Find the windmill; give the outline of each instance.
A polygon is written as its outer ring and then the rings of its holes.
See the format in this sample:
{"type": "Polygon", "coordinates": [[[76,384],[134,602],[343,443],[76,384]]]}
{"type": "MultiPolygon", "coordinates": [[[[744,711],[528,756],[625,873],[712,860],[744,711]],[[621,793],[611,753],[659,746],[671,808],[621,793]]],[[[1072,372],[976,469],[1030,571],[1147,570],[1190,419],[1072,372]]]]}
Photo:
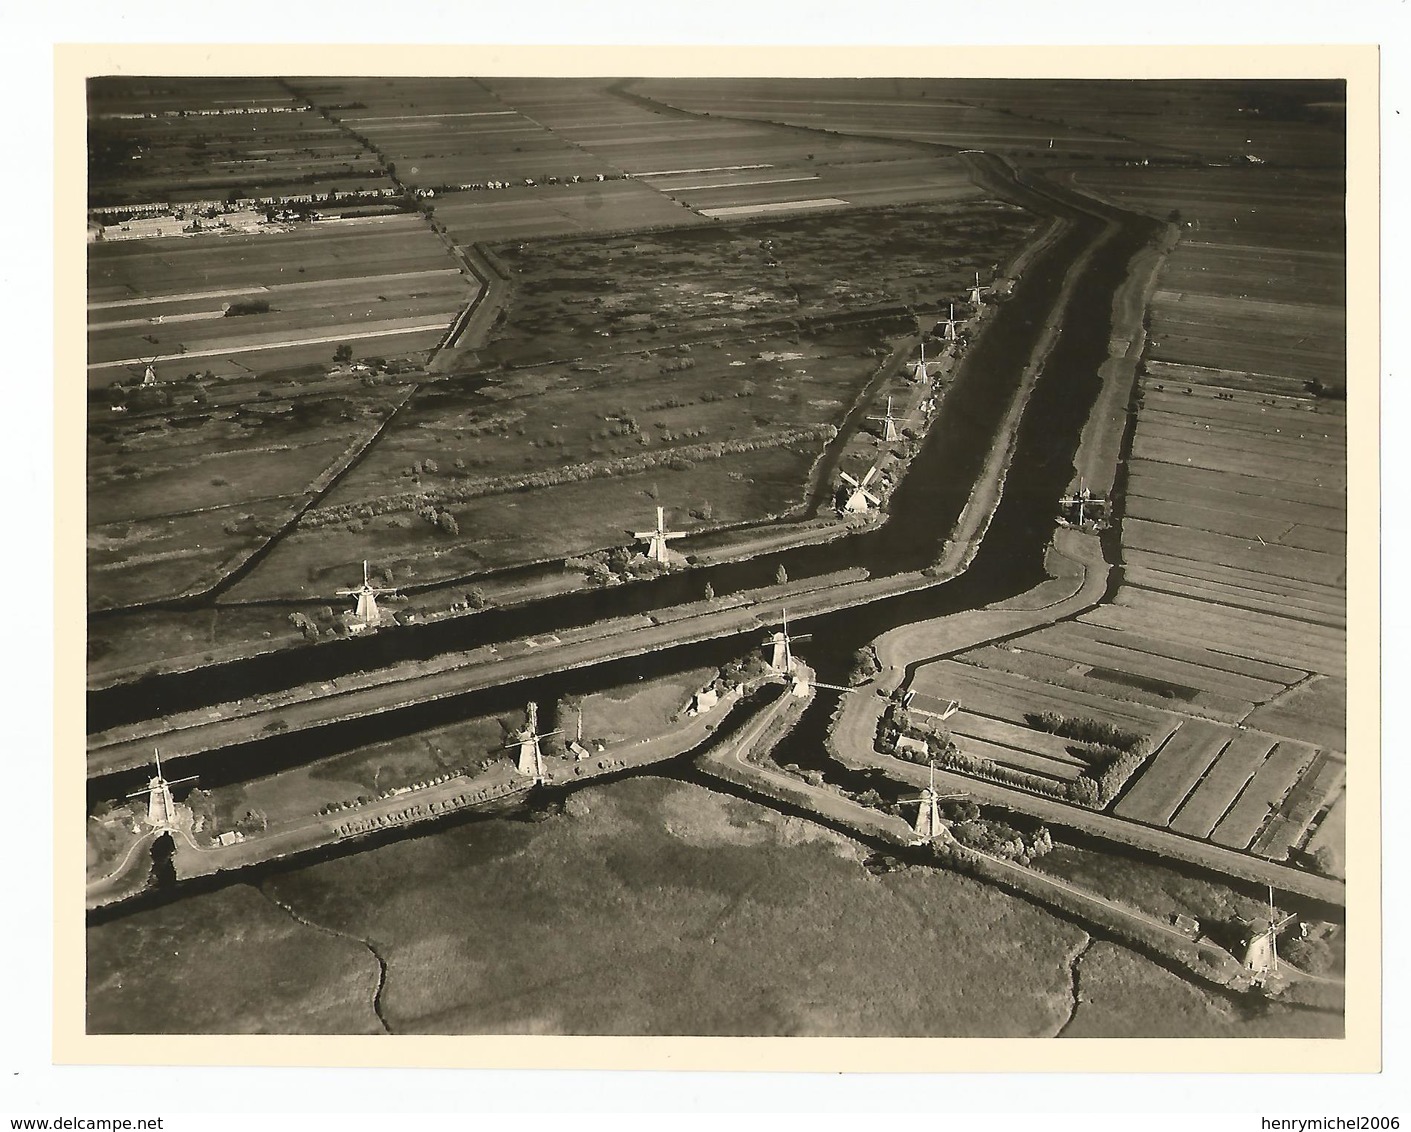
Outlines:
{"type": "Polygon", "coordinates": [[[917,383],[923,383],[929,380],[929,376],[925,353],[925,343],[923,339],[920,345],[920,356],[918,361],[913,364],[911,380],[917,383]]]}
{"type": "Polygon", "coordinates": [[[350,629],[355,632],[379,625],[381,618],[376,599],[380,595],[395,593],[395,589],[376,587],[371,584],[368,560],[363,560],[363,583],[360,587],[340,589],[335,592],[341,596],[357,596],[357,603],[350,619],[350,629]]]}
{"type": "Polygon", "coordinates": [[[1273,888],[1269,886],[1269,915],[1266,928],[1259,931],[1253,931],[1245,952],[1244,966],[1255,974],[1257,980],[1261,981],[1278,972],[1277,937],[1281,931],[1297,918],[1293,913],[1279,919],[1273,902],[1273,888]]]}
{"type": "Polygon", "coordinates": [[[534,779],[536,784],[542,784],[546,778],[540,741],[551,736],[561,734],[560,730],[543,733],[538,732],[537,704],[531,701],[527,704],[526,724],[514,741],[506,745],[506,749],[518,748],[516,769],[519,774],[534,779]]]}
{"type": "Polygon", "coordinates": [[[1085,523],[1086,512],[1090,507],[1094,512],[1105,509],[1108,501],[1103,497],[1094,495],[1080,477],[1078,492],[1060,499],[1060,505],[1070,511],[1076,510],[1076,525],[1080,527],[1085,523]]]}
{"type": "Polygon", "coordinates": [[[948,342],[954,342],[958,340],[957,322],[954,315],[954,303],[949,303],[949,313],[944,325],[943,339],[948,342]]]}
{"type": "Polygon", "coordinates": [[[128,795],[129,799],[146,796],[148,800],[148,811],[146,821],[155,831],[170,831],[176,828],[176,814],[175,805],[171,792],[172,786],[197,780],[195,775],[172,782],[165,779],[162,772],[159,751],[154,748],[156,773],[149,781],[148,787],[144,790],[128,795]]]}
{"type": "Polygon", "coordinates": [[[974,275],[975,281],[969,290],[969,298],[970,304],[978,310],[982,304],[985,293],[985,289],[980,282],[980,276],[977,270],[974,275]]]}
{"type": "Polygon", "coordinates": [[[795,665],[792,649],[792,643],[810,640],[811,634],[790,635],[786,609],[781,609],[782,629],[775,632],[762,643],[767,648],[772,648],[770,666],[776,674],[788,677],[792,675],[795,665]]]}
{"type": "Polygon", "coordinates": [[[646,557],[661,564],[669,564],[671,551],[667,545],[670,540],[685,537],[685,532],[671,532],[665,528],[664,507],[658,506],[656,528],[650,531],[634,533],[633,538],[647,541],[646,557]]]}
{"type": "Polygon", "coordinates": [[[140,364],[144,367],[141,384],[145,386],[160,384],[154,368],[154,363],[161,355],[157,355],[146,359],[140,359],[140,364]]]}
{"type": "Polygon", "coordinates": [[[852,514],[863,513],[869,510],[871,506],[880,506],[881,500],[866,488],[879,470],[874,466],[866,472],[860,481],[845,472],[841,474],[841,478],[850,489],[841,509],[841,514],[852,514]]]}
{"type": "Polygon", "coordinates": [[[892,410],[892,398],[889,394],[887,402],[887,408],[885,416],[869,416],[867,419],[883,422],[883,434],[882,438],[885,443],[893,442],[899,439],[897,425],[905,422],[906,418],[894,417],[892,410]]]}
{"type": "Polygon", "coordinates": [[[928,760],[929,774],[929,784],[919,796],[913,798],[899,799],[899,804],[918,804],[918,809],[916,819],[913,825],[916,835],[915,843],[929,843],[943,834],[944,829],[939,810],[939,801],[968,797],[964,792],[941,794],[936,790],[934,774],[935,767],[934,760],[928,760]]]}

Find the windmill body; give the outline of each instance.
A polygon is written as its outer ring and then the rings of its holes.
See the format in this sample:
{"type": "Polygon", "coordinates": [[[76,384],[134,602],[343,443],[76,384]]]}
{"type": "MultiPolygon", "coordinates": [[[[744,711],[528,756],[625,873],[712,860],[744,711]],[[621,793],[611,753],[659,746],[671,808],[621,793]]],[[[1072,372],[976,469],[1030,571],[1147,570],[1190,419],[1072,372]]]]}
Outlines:
{"type": "Polygon", "coordinates": [[[1076,525],[1082,527],[1088,518],[1097,516],[1107,505],[1107,500],[1103,497],[1095,495],[1080,478],[1079,491],[1060,499],[1060,505],[1069,511],[1076,513],[1076,525]]]}
{"type": "Polygon", "coordinates": [[[1277,939],[1279,934],[1298,917],[1292,914],[1279,918],[1274,905],[1272,886],[1269,890],[1269,916],[1265,926],[1251,925],[1251,936],[1246,946],[1243,965],[1254,974],[1257,982],[1262,982],[1278,973],[1277,939]]]}
{"type": "Polygon", "coordinates": [[[775,675],[780,675],[791,681],[797,677],[798,666],[792,652],[792,644],[810,639],[809,634],[799,635],[791,634],[789,630],[786,611],[782,611],[782,627],[765,640],[764,645],[771,650],[770,666],[775,675]]]}
{"type": "Polygon", "coordinates": [[[156,773],[149,779],[148,788],[128,797],[139,797],[145,794],[147,798],[147,809],[146,822],[154,831],[171,831],[178,827],[178,811],[171,792],[171,786],[196,780],[193,776],[170,782],[166,780],[162,771],[159,752],[154,751],[156,773]]]}
{"type": "Polygon", "coordinates": [[[983,303],[985,292],[985,288],[981,285],[978,272],[975,272],[975,284],[969,289],[969,299],[970,305],[978,310],[983,303]]]}
{"type": "Polygon", "coordinates": [[[519,774],[532,779],[537,783],[542,783],[547,779],[541,744],[542,739],[562,733],[557,730],[546,733],[539,733],[538,728],[537,703],[530,702],[527,706],[525,727],[520,731],[517,738],[508,747],[517,749],[516,769],[519,774]]]}
{"type": "Polygon", "coordinates": [[[958,337],[957,324],[954,314],[954,303],[949,304],[949,313],[946,321],[944,325],[943,339],[948,342],[956,342],[958,337]]]}
{"type": "Polygon", "coordinates": [[[673,532],[666,529],[664,514],[664,507],[656,507],[657,515],[656,529],[650,531],[636,532],[633,537],[647,542],[646,558],[664,564],[669,564],[673,553],[668,546],[669,540],[684,538],[685,532],[673,532]]]}
{"type": "Polygon", "coordinates": [[[928,843],[948,833],[939,809],[939,802],[943,800],[966,797],[964,793],[941,794],[935,784],[935,763],[929,762],[929,783],[918,798],[903,799],[903,803],[916,804],[918,808],[913,827],[916,843],[928,843]]]}
{"type": "Polygon", "coordinates": [[[363,560],[363,582],[361,586],[336,590],[339,595],[356,597],[356,605],[349,619],[349,628],[355,632],[377,626],[381,622],[382,614],[377,604],[377,596],[394,593],[395,589],[376,587],[371,584],[368,560],[363,560]]]}
{"type": "Polygon", "coordinates": [[[893,415],[892,406],[892,397],[888,396],[887,407],[885,416],[871,416],[867,419],[880,421],[883,426],[883,442],[888,443],[896,441],[899,437],[897,425],[904,422],[906,418],[898,418],[893,415]]]}
{"type": "Polygon", "coordinates": [[[915,382],[922,383],[929,380],[929,376],[925,352],[925,344],[923,340],[920,349],[920,356],[918,361],[913,364],[912,379],[915,382]]]}
{"type": "Polygon", "coordinates": [[[863,477],[860,481],[845,472],[840,477],[849,489],[841,512],[845,514],[855,514],[864,513],[876,506],[880,506],[880,499],[868,490],[868,486],[877,474],[877,469],[875,465],[863,477]]]}

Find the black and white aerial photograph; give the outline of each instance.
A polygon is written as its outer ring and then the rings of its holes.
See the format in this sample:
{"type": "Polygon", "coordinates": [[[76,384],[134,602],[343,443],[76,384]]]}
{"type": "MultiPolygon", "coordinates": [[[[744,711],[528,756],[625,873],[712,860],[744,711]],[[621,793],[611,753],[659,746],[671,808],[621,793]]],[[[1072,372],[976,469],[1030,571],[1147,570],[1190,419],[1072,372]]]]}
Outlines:
{"type": "Polygon", "coordinates": [[[145,73],[128,69],[85,79],[86,211],[55,222],[86,229],[86,758],[82,1021],[87,1035],[344,1035],[1226,1039],[1234,1065],[1244,1039],[1345,1039],[1349,785],[1369,789],[1379,753],[1348,737],[1348,91],[1334,78],[867,78],[145,73]]]}

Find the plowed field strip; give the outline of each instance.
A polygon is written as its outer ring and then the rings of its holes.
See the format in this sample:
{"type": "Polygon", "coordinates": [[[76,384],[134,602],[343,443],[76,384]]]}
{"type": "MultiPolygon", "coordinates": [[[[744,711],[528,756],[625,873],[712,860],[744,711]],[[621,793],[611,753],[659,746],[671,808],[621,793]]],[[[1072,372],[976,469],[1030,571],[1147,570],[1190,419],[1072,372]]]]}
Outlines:
{"type": "Polygon", "coordinates": [[[1266,613],[1327,627],[1346,628],[1345,602],[1316,603],[1305,597],[1292,599],[1276,597],[1257,591],[1228,586],[1203,579],[1193,579],[1185,575],[1128,567],[1125,580],[1131,585],[1156,592],[1189,597],[1212,603],[1231,606],[1241,610],[1266,613]]]}
{"type": "Polygon", "coordinates": [[[1347,499],[1345,489],[1300,483],[1283,478],[1271,479],[1266,475],[1249,475],[1189,465],[1182,458],[1179,463],[1157,462],[1136,457],[1128,464],[1132,474],[1159,478],[1170,484],[1189,486],[1197,490],[1212,486],[1224,491],[1238,492],[1256,497],[1268,495],[1283,501],[1311,505],[1345,513],[1347,499]]]}
{"type": "Polygon", "coordinates": [[[1237,370],[1221,367],[1197,365],[1186,362],[1148,358],[1146,363],[1150,379],[1160,384],[1199,386],[1234,391],[1276,395],[1291,398],[1307,398],[1305,383],[1294,377],[1249,370],[1237,370]]]}
{"type": "Polygon", "coordinates": [[[1226,453],[1273,462],[1265,474],[1272,479],[1281,478],[1279,461],[1294,459],[1334,468],[1342,463],[1343,446],[1340,442],[1318,436],[1314,438],[1291,431],[1287,435],[1273,430],[1279,426],[1272,425],[1265,431],[1220,427],[1166,413],[1143,414],[1136,433],[1137,444],[1155,440],[1167,440],[1199,449],[1226,453]]]}
{"type": "Polygon", "coordinates": [[[1225,670],[1215,670],[1178,660],[1154,656],[1148,653],[1104,642],[1041,630],[1021,638],[1018,642],[1023,648],[1074,661],[1127,672],[1256,703],[1263,702],[1284,689],[1284,684],[1254,679],[1225,670]]]}
{"type": "Polygon", "coordinates": [[[1053,625],[1048,631],[1072,637],[1104,642],[1157,656],[1166,657],[1287,686],[1296,683],[1307,675],[1303,671],[1237,656],[1198,646],[1191,646],[1161,638],[1142,636],[1096,626],[1081,620],[1053,625]]]}
{"type": "Polygon", "coordinates": [[[1113,810],[1118,816],[1158,826],[1165,827],[1188,794],[1235,733],[1230,729],[1206,722],[1191,720],[1181,725],[1149,763],[1113,810]]]}
{"type": "MultiPolygon", "coordinates": [[[[1281,302],[1240,297],[1241,310],[1265,317],[1277,325],[1286,325],[1290,322],[1331,327],[1341,325],[1344,321],[1341,310],[1320,304],[1281,302]]],[[[1185,291],[1157,290],[1152,294],[1155,302],[1178,302],[1208,317],[1221,318],[1227,313],[1230,299],[1227,295],[1208,295],[1185,291]]]]}
{"type": "Polygon", "coordinates": [[[1128,701],[1163,709],[1174,702],[1186,713],[1232,723],[1242,719],[1255,707],[1254,701],[1237,699],[1223,694],[1186,686],[1170,680],[1158,680],[1113,667],[1074,662],[1039,652],[1021,650],[1015,653],[1003,648],[978,649],[966,657],[991,670],[1014,674],[1053,686],[1119,701],[1128,701]]]}
{"type": "Polygon", "coordinates": [[[1198,645],[1273,663],[1298,663],[1306,666],[1308,671],[1342,676],[1345,668],[1345,647],[1316,649],[1283,641],[1257,640],[1235,628],[1223,628],[1223,620],[1217,616],[1197,624],[1178,614],[1124,606],[1106,606],[1084,616],[1086,622],[1131,632],[1148,634],[1180,643],[1198,645]]]}
{"type": "Polygon", "coordinates": [[[1021,677],[945,660],[936,662],[917,671],[912,686],[943,699],[957,698],[963,701],[967,708],[1018,724],[1024,724],[1026,714],[1053,711],[1066,715],[1090,716],[1147,734],[1168,732],[1174,724],[1168,713],[1125,702],[1117,703],[1092,694],[1058,689],[1021,677]]]}
{"type": "Polygon", "coordinates": [[[1137,519],[1122,522],[1123,545],[1168,554],[1176,557],[1224,563],[1256,572],[1332,585],[1342,585],[1346,572],[1345,557],[1296,548],[1273,545],[1210,532],[1198,531],[1137,519]]]}
{"type": "Polygon", "coordinates": [[[1284,796],[1316,752],[1316,748],[1291,741],[1281,741],[1259,769],[1228,813],[1214,829],[1211,840],[1226,847],[1242,850],[1247,849],[1265,823],[1274,807],[1284,796]]]}
{"type": "Polygon", "coordinates": [[[1141,567],[1166,574],[1175,574],[1194,579],[1201,579],[1227,586],[1236,591],[1254,591],[1272,597],[1282,597],[1294,602],[1340,609],[1345,608],[1346,596],[1344,587],[1288,578],[1280,578],[1218,563],[1161,553],[1139,550],[1126,550],[1123,555],[1129,566],[1141,567]]]}
{"type": "Polygon", "coordinates": [[[1300,839],[1314,817],[1343,786],[1345,779],[1345,763],[1321,750],[1290,791],[1274,816],[1252,846],[1252,851],[1275,860],[1285,860],[1289,851],[1300,839]]]}
{"type": "Polygon", "coordinates": [[[1066,760],[1055,759],[1019,748],[991,743],[980,739],[969,738],[959,744],[960,748],[965,754],[988,759],[998,764],[1064,782],[1075,780],[1082,772],[1083,767],[1066,760]]]}
{"type": "Polygon", "coordinates": [[[1281,499],[1272,495],[1258,495],[1232,490],[1227,491],[1215,486],[1224,479],[1219,473],[1208,473],[1211,481],[1205,485],[1176,482],[1172,477],[1137,469],[1129,477],[1127,489],[1128,509],[1130,514],[1135,500],[1166,501],[1203,507],[1213,511],[1281,520],[1287,524],[1303,524],[1321,529],[1346,531],[1346,514],[1344,509],[1281,499]]]}
{"type": "Polygon", "coordinates": [[[1176,465],[1202,467],[1218,471],[1272,479],[1287,478],[1297,483],[1346,493],[1346,472],[1342,466],[1303,465],[1292,463],[1279,464],[1276,457],[1221,450],[1206,446],[1194,446],[1178,440],[1144,436],[1139,432],[1134,442],[1133,451],[1134,458],[1153,460],[1176,465]]]}
{"type": "Polygon", "coordinates": [[[1289,530],[1291,524],[1285,519],[1212,509],[1195,504],[1156,499],[1129,493],[1126,500],[1125,516],[1170,526],[1181,527],[1244,538],[1261,538],[1268,542],[1275,542],[1289,530]]]}
{"type": "Polygon", "coordinates": [[[1305,642],[1314,647],[1341,649],[1345,643],[1344,634],[1335,629],[1308,625],[1272,615],[1230,609],[1186,598],[1134,590],[1130,593],[1123,589],[1117,597],[1117,604],[1148,610],[1159,615],[1175,616],[1191,624],[1193,628],[1220,631],[1212,633],[1212,641],[1221,637],[1236,639],[1263,638],[1273,643],[1286,644],[1305,642]]]}
{"type": "Polygon", "coordinates": [[[1188,422],[1217,426],[1230,431],[1259,430],[1267,434],[1271,427],[1282,429],[1277,435],[1288,435],[1301,440],[1344,440],[1346,435],[1345,417],[1334,410],[1310,411],[1316,403],[1310,399],[1279,399],[1271,406],[1269,397],[1236,396],[1235,400],[1222,400],[1213,396],[1207,387],[1197,385],[1201,395],[1186,395],[1168,387],[1163,390],[1155,388],[1160,383],[1148,378],[1142,386],[1143,420],[1150,414],[1182,419],[1188,422]]]}
{"type": "Polygon", "coordinates": [[[945,724],[954,734],[986,741],[1001,746],[1030,751],[1056,761],[1069,763],[1080,768],[1087,766],[1086,760],[1070,753],[1068,748],[1075,745],[1074,741],[1060,736],[968,711],[960,711],[945,724]]]}
{"type": "Polygon", "coordinates": [[[1189,836],[1207,838],[1273,748],[1276,741],[1274,737],[1255,732],[1241,731],[1235,734],[1230,743],[1187,800],[1170,824],[1172,830],[1189,836]]]}

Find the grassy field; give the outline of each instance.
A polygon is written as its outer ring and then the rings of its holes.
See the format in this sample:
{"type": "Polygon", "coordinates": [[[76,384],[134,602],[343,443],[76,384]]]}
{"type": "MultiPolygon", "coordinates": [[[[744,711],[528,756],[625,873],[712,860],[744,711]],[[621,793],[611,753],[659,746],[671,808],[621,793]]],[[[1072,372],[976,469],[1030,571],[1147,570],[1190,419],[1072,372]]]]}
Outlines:
{"type": "MultiPolygon", "coordinates": [[[[364,1032],[377,1027],[369,1008],[375,972],[366,939],[389,965],[381,1009],[393,1032],[768,1035],[1028,1036],[1053,1034],[1070,1013],[1068,961],[1087,942],[1084,934],[1021,901],[964,877],[925,869],[871,876],[855,843],[803,821],[689,786],[652,778],[579,791],[559,818],[537,824],[502,820],[459,827],[286,873],[261,882],[268,895],[326,932],[302,927],[264,896],[243,885],[90,929],[90,1029],[131,1032],[364,1032]]],[[[1258,1018],[1238,1016],[1230,1006],[1122,949],[1095,942],[1079,964],[1079,1015],[1065,1033],[1287,1035],[1333,1032],[1341,1020],[1273,1008],[1258,1018]]],[[[1127,886],[1119,898],[1217,916],[1244,908],[1228,891],[1151,866],[1103,873],[1127,886]]],[[[1054,872],[1092,883],[1092,861],[1061,848],[1049,856],[1054,872]]]]}
{"type": "Polygon", "coordinates": [[[315,397],[283,402],[260,402],[159,417],[117,416],[96,411],[88,432],[88,605],[93,610],[164,598],[210,586],[280,529],[386,420],[405,392],[387,387],[346,396],[315,397]]]}
{"type": "Polygon", "coordinates": [[[1243,1010],[1192,985],[1131,951],[1100,941],[1080,961],[1078,969],[1080,1001],[1073,1018],[1062,1034],[1066,1037],[1174,1037],[1189,1038],[1264,1037],[1341,1038],[1344,1033],[1343,1015],[1324,1011],[1301,1010],[1273,1004],[1243,1010]]]}
{"type": "MultiPolygon", "coordinates": [[[[608,743],[635,742],[661,734],[678,721],[695,694],[715,677],[714,669],[696,669],[653,680],[643,681],[627,687],[593,694],[584,698],[582,705],[582,725],[585,738],[600,739],[608,743]]],[[[576,713],[562,713],[556,723],[572,736],[577,723],[576,713]]]]}
{"type": "Polygon", "coordinates": [[[86,1027],[89,1033],[336,1034],[371,1034],[382,1030],[370,1003],[379,976],[375,959],[363,945],[301,924],[252,887],[239,885],[89,929],[86,1027]]]}
{"type": "MultiPolygon", "coordinates": [[[[956,875],[924,871],[873,877],[861,867],[861,848],[814,825],[695,788],[647,778],[580,792],[563,817],[541,824],[500,821],[459,828],[295,871],[265,882],[271,895],[313,923],[372,942],[389,964],[381,1008],[393,1031],[435,1033],[1018,1035],[1052,1033],[1068,1010],[1066,957],[1076,949],[1082,933],[1013,898],[956,875]]],[[[338,999],[349,1011],[313,1015],[330,1030],[365,1028],[368,1019],[349,1001],[372,961],[332,936],[318,935],[319,950],[291,954],[276,943],[241,963],[267,916],[251,909],[262,897],[237,889],[127,918],[89,934],[95,972],[89,1016],[136,1031],[193,1029],[224,1011],[243,1029],[294,1029],[291,1006],[338,999]],[[173,981],[158,941],[182,955],[183,978],[173,981]],[[165,995],[145,993],[159,979],[165,995]]],[[[284,936],[315,939],[285,918],[284,936]]]]}

